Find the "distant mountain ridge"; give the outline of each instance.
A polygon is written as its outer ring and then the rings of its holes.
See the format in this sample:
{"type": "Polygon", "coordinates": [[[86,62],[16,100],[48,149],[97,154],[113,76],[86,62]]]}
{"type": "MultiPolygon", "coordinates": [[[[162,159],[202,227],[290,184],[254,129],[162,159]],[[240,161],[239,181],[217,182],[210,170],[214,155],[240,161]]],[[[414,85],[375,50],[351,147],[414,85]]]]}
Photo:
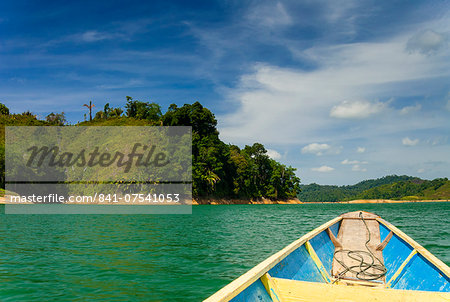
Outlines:
{"type": "Polygon", "coordinates": [[[450,181],[446,178],[439,178],[432,180],[425,180],[415,177],[404,175],[400,176],[394,175],[390,175],[381,178],[362,181],[354,185],[340,186],[311,184],[307,185],[301,185],[301,191],[297,197],[303,202],[330,202],[345,201],[359,199],[391,199],[398,200],[443,199],[450,199],[450,181]]]}

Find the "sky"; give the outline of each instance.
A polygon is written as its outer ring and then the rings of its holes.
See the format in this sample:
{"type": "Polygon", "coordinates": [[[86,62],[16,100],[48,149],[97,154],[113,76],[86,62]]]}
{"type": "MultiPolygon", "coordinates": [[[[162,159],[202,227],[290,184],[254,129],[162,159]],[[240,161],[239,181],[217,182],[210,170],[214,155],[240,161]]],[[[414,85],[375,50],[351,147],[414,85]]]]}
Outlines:
{"type": "Polygon", "coordinates": [[[127,95],[139,100],[159,103],[164,110],[172,103],[180,105],[199,101],[216,115],[221,140],[241,147],[259,142],[264,144],[272,158],[295,168],[303,184],[311,183],[345,185],[391,174],[416,176],[427,179],[450,176],[450,1],[359,1],[319,0],[271,1],[95,1],[0,1],[0,102],[6,104],[13,113],[20,113],[29,110],[43,118],[51,112],[65,112],[70,123],[82,121],[87,108],[81,106],[91,100],[99,111],[107,101],[112,107],[124,106],[127,95]]]}

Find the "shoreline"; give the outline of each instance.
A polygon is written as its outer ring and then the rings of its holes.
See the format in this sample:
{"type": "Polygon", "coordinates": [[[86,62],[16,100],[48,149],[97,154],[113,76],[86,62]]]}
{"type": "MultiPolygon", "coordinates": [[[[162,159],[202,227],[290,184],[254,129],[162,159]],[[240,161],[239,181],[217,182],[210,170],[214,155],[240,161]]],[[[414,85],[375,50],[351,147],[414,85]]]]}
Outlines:
{"type": "Polygon", "coordinates": [[[223,205],[246,204],[300,204],[304,203],[297,199],[276,200],[272,200],[264,198],[255,200],[251,199],[236,199],[216,198],[192,198],[192,205],[223,205]]]}
{"type": "Polygon", "coordinates": [[[349,201],[327,202],[305,202],[302,204],[356,204],[385,204],[390,203],[388,204],[395,203],[420,203],[441,202],[449,202],[450,200],[449,199],[439,200],[401,200],[379,199],[369,199],[367,200],[353,200],[349,201]]]}
{"type": "MultiPolygon", "coordinates": [[[[272,200],[264,198],[255,200],[251,199],[237,199],[215,198],[192,198],[192,205],[242,205],[246,204],[257,205],[280,204],[381,204],[404,203],[418,203],[441,202],[450,202],[450,199],[435,200],[401,200],[379,199],[366,199],[346,201],[328,202],[303,202],[298,199],[276,200],[272,200]]],[[[5,204],[5,197],[0,197],[0,204],[5,204]]]]}
{"type": "Polygon", "coordinates": [[[401,200],[379,199],[357,200],[346,201],[328,202],[303,202],[298,199],[280,200],[272,200],[264,198],[260,200],[232,199],[228,199],[202,198],[194,198],[191,205],[221,205],[244,204],[255,204],[253,205],[262,204],[376,204],[399,203],[413,203],[446,202],[450,202],[450,199],[434,200],[401,200]]]}

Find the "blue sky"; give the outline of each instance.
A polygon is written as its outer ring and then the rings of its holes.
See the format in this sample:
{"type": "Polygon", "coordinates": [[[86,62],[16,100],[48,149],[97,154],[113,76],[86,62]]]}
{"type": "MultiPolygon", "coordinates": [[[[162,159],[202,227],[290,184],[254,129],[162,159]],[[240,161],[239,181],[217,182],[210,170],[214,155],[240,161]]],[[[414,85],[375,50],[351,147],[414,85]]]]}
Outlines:
{"type": "Polygon", "coordinates": [[[65,112],[70,122],[82,121],[86,109],[81,106],[90,100],[100,109],[107,101],[113,106],[123,106],[127,95],[143,101],[155,101],[165,108],[172,103],[182,104],[199,101],[215,113],[222,140],[241,146],[255,142],[263,143],[273,158],[297,168],[303,183],[348,184],[389,174],[407,174],[425,178],[448,177],[450,169],[450,50],[450,1],[349,1],[319,0],[315,1],[147,1],[75,1],[68,3],[57,1],[0,1],[0,100],[14,112],[32,111],[42,117],[51,112],[65,112]]]}

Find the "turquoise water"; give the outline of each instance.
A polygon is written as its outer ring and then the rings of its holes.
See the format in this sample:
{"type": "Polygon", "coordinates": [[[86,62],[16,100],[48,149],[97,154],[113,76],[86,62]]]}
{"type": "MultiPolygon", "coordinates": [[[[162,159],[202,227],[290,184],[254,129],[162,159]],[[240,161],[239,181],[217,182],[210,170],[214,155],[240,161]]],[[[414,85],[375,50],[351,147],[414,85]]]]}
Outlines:
{"type": "Polygon", "coordinates": [[[194,206],[192,215],[28,215],[0,215],[0,301],[201,301],[255,265],[312,229],[344,212],[359,210],[375,212],[398,227],[446,263],[450,265],[450,203],[416,203],[412,204],[378,204],[358,205],[338,204],[194,206]]]}

